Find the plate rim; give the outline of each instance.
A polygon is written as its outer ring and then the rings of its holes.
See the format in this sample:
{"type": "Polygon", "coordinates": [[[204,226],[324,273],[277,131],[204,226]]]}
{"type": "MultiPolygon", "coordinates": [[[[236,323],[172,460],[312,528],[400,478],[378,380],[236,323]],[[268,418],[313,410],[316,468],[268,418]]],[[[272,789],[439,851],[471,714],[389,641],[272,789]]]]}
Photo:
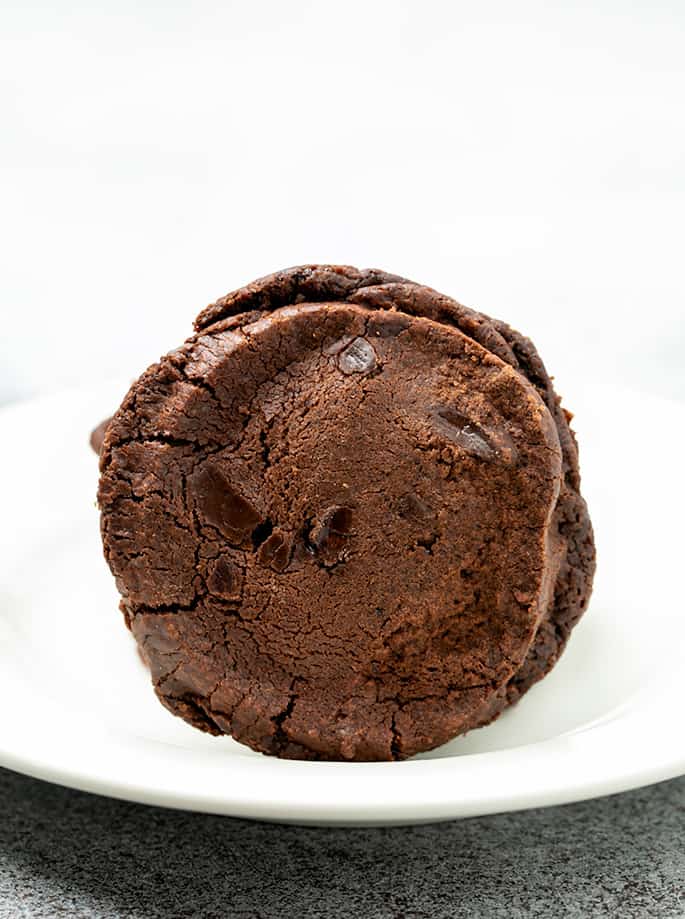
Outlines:
{"type": "MultiPolygon", "coordinates": [[[[587,735],[605,732],[606,724],[571,731],[550,739],[503,750],[442,758],[389,763],[306,763],[251,756],[231,757],[228,770],[221,751],[198,751],[176,746],[176,757],[191,762],[197,779],[211,779],[209,786],[199,782],[194,792],[177,786],[176,780],[154,786],[142,780],[118,780],[101,772],[56,763],[54,758],[7,746],[5,730],[0,748],[0,765],[20,773],[78,790],[147,805],[249,819],[305,825],[351,826],[400,825],[435,822],[559,805],[615,794],[685,775],[685,750],[659,762],[646,762],[644,757],[627,760],[620,775],[614,768],[596,772],[596,744],[587,743],[587,735]],[[405,781],[408,772],[418,773],[422,780],[451,777],[455,783],[478,775],[475,794],[457,796],[407,799],[405,781]],[[493,776],[513,767],[528,773],[528,784],[499,794],[484,793],[482,777],[484,771],[493,776]],[[382,788],[386,796],[384,801],[348,804],[346,797],[347,785],[357,786],[360,778],[371,795],[382,788]],[[263,792],[288,780],[288,773],[300,780],[300,794],[305,787],[308,798],[294,801],[286,795],[263,792]],[[542,789],[535,782],[549,775],[550,766],[564,764],[581,778],[568,782],[568,771],[542,789]],[[216,785],[229,775],[235,782],[236,774],[253,780],[238,794],[228,795],[216,785]],[[313,778],[316,795],[310,796],[313,778]]],[[[163,765],[165,744],[146,739],[147,754],[152,748],[152,769],[163,765]]],[[[641,728],[632,711],[628,717],[611,719],[609,725],[624,721],[623,733],[632,736],[641,728]]],[[[140,748],[131,744],[126,754],[132,764],[140,759],[140,748]]],[[[127,745],[115,745],[110,730],[110,752],[116,747],[118,764],[127,745]]],[[[653,710],[652,704],[644,707],[643,730],[653,710]]],[[[63,741],[66,722],[60,722],[63,741]]],[[[76,725],[76,739],[84,736],[76,725]]],[[[616,738],[609,737],[605,746],[613,744],[616,738]]],[[[183,770],[173,769],[177,778],[183,770]]],[[[653,702],[658,707],[659,692],[653,702]]]]}

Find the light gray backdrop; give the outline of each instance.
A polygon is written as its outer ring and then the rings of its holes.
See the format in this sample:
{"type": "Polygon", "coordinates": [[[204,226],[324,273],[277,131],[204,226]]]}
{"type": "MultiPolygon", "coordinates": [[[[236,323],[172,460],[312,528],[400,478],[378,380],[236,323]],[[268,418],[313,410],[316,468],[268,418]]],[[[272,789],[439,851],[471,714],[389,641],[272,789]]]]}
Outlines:
{"type": "Polygon", "coordinates": [[[197,310],[232,288],[278,268],[309,261],[333,261],[386,268],[424,282],[518,326],[536,340],[570,405],[577,385],[608,376],[673,397],[685,397],[685,274],[683,267],[685,195],[685,5],[675,2],[517,3],[301,2],[220,3],[130,2],[80,4],[4,2],[0,16],[0,402],[59,387],[90,386],[100,377],[132,376],[187,335],[197,310]]]}

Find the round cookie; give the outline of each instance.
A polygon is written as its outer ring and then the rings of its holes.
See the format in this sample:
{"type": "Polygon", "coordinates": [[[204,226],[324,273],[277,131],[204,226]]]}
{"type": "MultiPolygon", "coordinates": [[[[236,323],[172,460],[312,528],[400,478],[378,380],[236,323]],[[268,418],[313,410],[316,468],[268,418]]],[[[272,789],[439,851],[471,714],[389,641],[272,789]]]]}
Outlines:
{"type": "Polygon", "coordinates": [[[227,733],[256,750],[293,758],[379,760],[404,758],[493,719],[553,665],[589,597],[594,566],[592,531],[579,488],[577,448],[546,373],[530,341],[433,291],[389,274],[330,266],[308,266],[271,275],[211,305],[197,318],[195,335],[141,376],[108,426],[102,450],[99,498],[105,554],[121,591],[123,612],[150,666],[157,695],[169,709],[205,731],[227,733]]]}

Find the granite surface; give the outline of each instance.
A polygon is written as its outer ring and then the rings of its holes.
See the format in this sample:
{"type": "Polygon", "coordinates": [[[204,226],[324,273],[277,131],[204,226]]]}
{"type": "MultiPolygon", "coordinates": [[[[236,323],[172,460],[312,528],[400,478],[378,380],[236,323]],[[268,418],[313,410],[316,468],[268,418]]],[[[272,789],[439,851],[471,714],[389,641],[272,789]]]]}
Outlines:
{"type": "Polygon", "coordinates": [[[80,793],[0,770],[0,917],[145,917],[254,917],[260,919],[275,917],[393,917],[503,917],[583,917],[685,917],[685,777],[633,792],[580,804],[429,826],[380,829],[321,829],[271,825],[146,807],[80,793]]]}

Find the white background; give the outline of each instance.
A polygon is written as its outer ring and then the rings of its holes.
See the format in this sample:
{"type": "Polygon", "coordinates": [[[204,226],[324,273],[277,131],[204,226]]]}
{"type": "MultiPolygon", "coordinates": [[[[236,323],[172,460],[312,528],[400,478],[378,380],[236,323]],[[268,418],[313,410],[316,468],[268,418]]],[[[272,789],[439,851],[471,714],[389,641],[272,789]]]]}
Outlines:
{"type": "Polygon", "coordinates": [[[244,282],[294,263],[327,261],[385,268],[438,288],[471,306],[507,320],[534,338],[570,405],[575,390],[602,378],[685,398],[685,4],[680,2],[514,3],[381,2],[145,3],[2,3],[0,15],[0,402],[66,386],[90,387],[100,378],[136,374],[189,333],[193,317],[204,305],[244,282]]]}

